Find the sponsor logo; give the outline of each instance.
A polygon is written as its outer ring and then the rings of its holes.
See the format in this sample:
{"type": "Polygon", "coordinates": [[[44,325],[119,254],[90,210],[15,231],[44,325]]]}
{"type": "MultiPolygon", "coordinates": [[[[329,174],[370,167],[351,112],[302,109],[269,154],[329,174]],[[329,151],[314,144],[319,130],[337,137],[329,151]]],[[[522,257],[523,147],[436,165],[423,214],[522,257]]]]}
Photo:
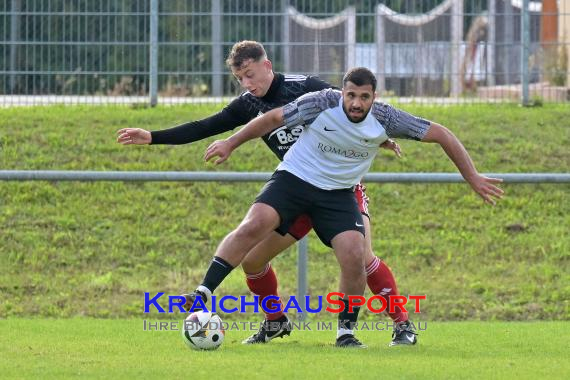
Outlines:
{"type": "MultiPolygon", "coordinates": [[[[406,297],[402,295],[390,295],[386,296],[374,295],[368,298],[361,296],[348,295],[338,292],[331,292],[326,295],[300,297],[299,301],[296,296],[290,296],[282,311],[286,313],[293,309],[297,312],[319,313],[323,310],[335,314],[342,312],[346,308],[343,299],[348,299],[348,311],[353,312],[354,307],[366,307],[370,312],[378,314],[387,311],[392,314],[398,309],[402,312],[408,312],[405,306],[410,302],[414,303],[415,313],[420,313],[420,301],[427,299],[426,295],[410,295],[406,297]],[[325,308],[323,304],[324,300],[330,305],[325,308]],[[315,297],[318,305],[313,308],[314,302],[315,297]],[[376,307],[378,302],[380,307],[376,307]]],[[[208,305],[199,296],[195,299],[189,312],[200,310],[229,313],[245,313],[248,307],[252,307],[255,314],[261,312],[268,313],[274,313],[281,309],[279,302],[281,298],[274,295],[267,296],[259,303],[259,295],[254,295],[252,300],[247,300],[245,295],[238,296],[227,295],[219,298],[214,295],[208,305]]],[[[152,308],[161,313],[174,313],[178,312],[185,313],[183,306],[186,302],[185,297],[178,295],[168,295],[168,311],[158,302],[165,293],[160,291],[153,296],[148,292],[144,293],[144,313],[149,313],[152,308]]]]}
{"type": "Polygon", "coordinates": [[[318,143],[318,149],[325,153],[331,153],[339,155],[348,158],[365,159],[369,156],[369,152],[363,151],[365,152],[358,152],[351,149],[344,149],[327,145],[322,143],[318,143]]]}
{"type": "Polygon", "coordinates": [[[293,143],[297,141],[303,130],[301,127],[295,127],[290,130],[288,130],[284,125],[269,134],[268,138],[270,139],[275,136],[279,143],[283,145],[293,143]]]}
{"type": "Polygon", "coordinates": [[[334,129],[327,129],[327,126],[325,126],[324,129],[326,131],[337,131],[334,129]]]}

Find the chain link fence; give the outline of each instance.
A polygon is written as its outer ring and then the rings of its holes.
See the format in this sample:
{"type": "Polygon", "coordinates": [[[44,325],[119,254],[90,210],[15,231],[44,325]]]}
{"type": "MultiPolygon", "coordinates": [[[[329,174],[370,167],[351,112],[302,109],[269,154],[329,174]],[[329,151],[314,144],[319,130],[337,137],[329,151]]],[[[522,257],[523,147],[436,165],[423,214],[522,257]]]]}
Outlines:
{"type": "Polygon", "coordinates": [[[338,86],[347,67],[366,65],[378,75],[381,97],[402,101],[435,103],[474,102],[568,102],[570,98],[570,0],[545,0],[541,2],[522,0],[389,0],[385,1],[265,0],[130,0],[4,0],[0,4],[0,105],[77,104],[164,104],[222,102],[238,94],[240,89],[224,64],[225,57],[236,40],[253,39],[264,43],[276,71],[305,74],[316,74],[338,86]]]}

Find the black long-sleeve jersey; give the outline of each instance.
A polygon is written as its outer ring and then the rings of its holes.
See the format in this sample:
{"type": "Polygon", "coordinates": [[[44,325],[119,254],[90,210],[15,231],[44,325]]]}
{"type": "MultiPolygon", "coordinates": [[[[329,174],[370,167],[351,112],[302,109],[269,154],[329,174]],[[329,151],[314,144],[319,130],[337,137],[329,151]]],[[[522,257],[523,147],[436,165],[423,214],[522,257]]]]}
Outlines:
{"type": "MultiPolygon", "coordinates": [[[[259,115],[289,103],[307,93],[333,87],[315,76],[291,75],[276,73],[267,94],[259,98],[246,91],[219,112],[204,119],[187,123],[168,129],[151,132],[152,144],[184,144],[196,141],[228,131],[245,124],[259,115]]],[[[302,127],[296,127],[290,130],[281,127],[262,137],[267,146],[282,160],[285,154],[298,137],[302,131],[302,127]]]]}

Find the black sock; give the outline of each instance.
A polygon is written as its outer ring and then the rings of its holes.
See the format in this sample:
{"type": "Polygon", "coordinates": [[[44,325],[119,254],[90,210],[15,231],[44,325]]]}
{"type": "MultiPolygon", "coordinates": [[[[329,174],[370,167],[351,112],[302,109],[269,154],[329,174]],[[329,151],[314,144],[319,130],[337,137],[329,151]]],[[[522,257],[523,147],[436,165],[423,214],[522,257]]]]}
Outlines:
{"type": "Polygon", "coordinates": [[[201,285],[207,288],[213,293],[215,290],[227,276],[234,268],[227,262],[223,259],[215,256],[212,261],[209,267],[201,285]]]}
{"type": "Polygon", "coordinates": [[[353,330],[358,318],[359,310],[360,312],[360,307],[353,306],[353,311],[351,314],[349,311],[349,305],[348,307],[349,301],[346,299],[341,299],[344,304],[344,310],[339,313],[338,320],[339,327],[344,329],[353,330]]]}

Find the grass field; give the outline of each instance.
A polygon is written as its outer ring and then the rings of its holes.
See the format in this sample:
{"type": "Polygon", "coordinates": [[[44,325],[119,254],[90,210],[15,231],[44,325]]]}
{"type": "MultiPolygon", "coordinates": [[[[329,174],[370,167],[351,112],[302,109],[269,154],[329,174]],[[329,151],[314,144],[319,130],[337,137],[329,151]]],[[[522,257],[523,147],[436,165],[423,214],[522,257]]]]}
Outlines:
{"type": "Polygon", "coordinates": [[[385,331],[361,331],[358,336],[370,347],[366,350],[343,350],[332,347],[333,331],[294,331],[290,337],[259,346],[244,346],[239,342],[248,335],[248,331],[230,331],[220,350],[212,352],[198,352],[187,349],[177,331],[143,331],[142,320],[118,320],[72,319],[62,320],[16,319],[0,320],[2,343],[0,347],[0,372],[3,378],[40,378],[44,379],[83,378],[158,378],[175,377],[197,379],[253,379],[310,377],[316,379],[362,379],[377,378],[426,379],[535,379],[540,378],[567,379],[570,374],[568,339],[569,322],[516,323],[494,322],[430,322],[420,334],[421,344],[413,347],[388,348],[386,344],[390,339],[390,333],[385,331]]]}
{"type": "Polygon", "coordinates": [[[248,335],[248,331],[229,331],[222,347],[215,352],[198,352],[187,349],[177,331],[143,331],[142,320],[68,319],[64,320],[14,319],[0,320],[0,372],[3,379],[22,378],[60,379],[69,378],[165,378],[169,377],[199,379],[265,379],[270,378],[353,379],[390,378],[413,379],[535,379],[540,378],[567,379],[570,374],[568,339],[569,322],[514,323],[496,322],[430,322],[420,334],[421,344],[413,347],[387,348],[391,333],[383,331],[361,331],[358,336],[370,347],[366,350],[337,349],[332,346],[334,331],[294,331],[290,337],[259,346],[244,346],[239,342],[248,335]]]}
{"type": "MultiPolygon", "coordinates": [[[[192,352],[183,345],[179,332],[143,332],[143,320],[180,319],[180,315],[142,314],[143,292],[175,294],[191,289],[200,281],[217,244],[239,222],[262,184],[74,182],[0,182],[0,378],[116,378],[181,376],[192,378],[386,378],[569,378],[570,264],[570,185],[504,185],[506,196],[495,208],[485,206],[465,185],[369,184],[374,250],[393,268],[402,294],[426,294],[421,315],[412,319],[428,322],[417,347],[389,349],[390,331],[361,331],[358,336],[369,345],[369,350],[349,351],[332,348],[334,331],[297,331],[289,338],[260,347],[244,347],[240,343],[251,331],[228,331],[227,340],[218,352],[192,352]]],[[[204,164],[201,157],[211,139],[184,146],[123,147],[115,143],[115,131],[123,127],[164,128],[207,115],[220,107],[183,107],[148,109],[104,107],[51,107],[0,109],[0,169],[123,170],[185,170],[272,171],[278,162],[260,142],[250,143],[239,149],[228,163],[218,167],[204,164]]],[[[567,172],[570,167],[570,110],[565,105],[526,109],[515,106],[424,107],[409,105],[403,108],[449,127],[464,142],[481,172],[567,172]]],[[[454,172],[454,167],[436,146],[401,141],[405,156],[399,160],[383,151],[374,164],[372,172],[454,172]]],[[[331,252],[311,234],[309,249],[309,294],[320,295],[337,290],[338,268],[331,252]]],[[[296,294],[296,256],[293,249],[274,260],[282,295],[296,294]]],[[[247,293],[242,272],[235,270],[216,293],[238,295],[247,293]]],[[[249,314],[238,317],[221,315],[225,320],[260,321],[249,314]]],[[[360,321],[378,321],[376,316],[364,312],[360,321]]],[[[331,316],[320,313],[312,322],[327,320],[331,316]]]]}

